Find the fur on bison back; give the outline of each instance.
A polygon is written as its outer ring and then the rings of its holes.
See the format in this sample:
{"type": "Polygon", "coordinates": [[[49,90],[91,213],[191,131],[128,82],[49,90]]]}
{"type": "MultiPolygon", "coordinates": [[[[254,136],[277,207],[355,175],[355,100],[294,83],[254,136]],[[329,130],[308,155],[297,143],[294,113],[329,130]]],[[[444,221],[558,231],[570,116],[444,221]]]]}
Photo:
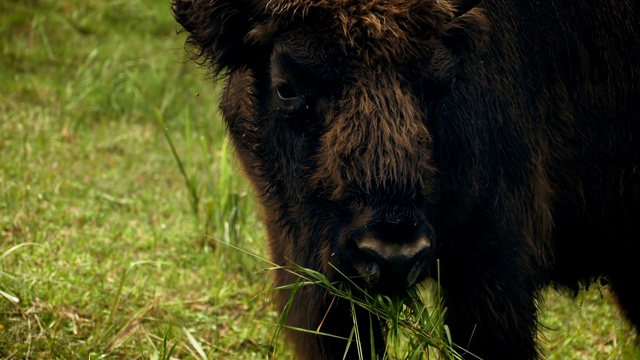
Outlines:
{"type": "MultiPolygon", "coordinates": [[[[432,275],[438,258],[448,324],[454,341],[484,359],[532,359],[541,356],[535,342],[537,304],[541,289],[551,284],[575,288],[604,275],[629,321],[640,329],[640,292],[636,291],[640,238],[640,3],[630,0],[465,1],[460,0],[173,0],[174,16],[188,34],[187,47],[196,60],[227,81],[220,106],[240,163],[259,195],[272,260],[283,267],[295,263],[321,272],[332,280],[341,280],[340,271],[373,293],[401,293],[432,275]]],[[[333,301],[320,287],[306,287],[297,293],[287,321],[290,326],[326,332],[348,337],[351,322],[350,305],[333,301]]],[[[300,332],[289,333],[299,359],[342,359],[346,343],[342,340],[300,332]]],[[[275,274],[275,285],[293,284],[296,277],[284,271],[275,274]]],[[[373,335],[379,353],[383,328],[379,325],[373,335]]],[[[287,304],[289,293],[278,292],[279,307],[287,304]]],[[[362,349],[369,351],[369,339],[364,337],[362,349]]]]}

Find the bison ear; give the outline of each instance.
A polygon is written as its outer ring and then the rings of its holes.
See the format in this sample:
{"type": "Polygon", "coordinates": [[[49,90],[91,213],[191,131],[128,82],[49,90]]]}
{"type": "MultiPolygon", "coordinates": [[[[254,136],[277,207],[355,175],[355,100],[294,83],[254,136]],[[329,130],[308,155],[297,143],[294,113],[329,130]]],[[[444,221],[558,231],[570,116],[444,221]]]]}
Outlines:
{"type": "Polygon", "coordinates": [[[457,17],[462,15],[466,13],[472,9],[479,4],[482,0],[453,0],[452,3],[455,9],[454,16],[457,17]]]}
{"type": "Polygon", "coordinates": [[[247,55],[249,49],[243,40],[253,26],[252,19],[259,0],[172,0],[172,9],[176,20],[188,34],[186,44],[193,58],[204,65],[209,65],[215,76],[226,70],[230,72],[246,64],[251,57],[247,55]]]}

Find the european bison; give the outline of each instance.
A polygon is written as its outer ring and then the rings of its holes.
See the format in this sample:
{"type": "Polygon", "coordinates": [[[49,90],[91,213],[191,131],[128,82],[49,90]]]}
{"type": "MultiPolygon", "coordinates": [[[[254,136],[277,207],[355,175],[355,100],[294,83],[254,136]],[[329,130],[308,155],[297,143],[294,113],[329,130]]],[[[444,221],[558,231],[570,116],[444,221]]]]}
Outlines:
{"type": "MultiPolygon", "coordinates": [[[[640,328],[639,256],[640,234],[640,2],[629,0],[487,0],[483,2],[463,0],[172,0],[174,15],[187,33],[193,56],[226,80],[221,108],[240,162],[260,197],[272,260],[284,266],[296,263],[322,272],[331,280],[342,278],[334,268],[365,283],[371,292],[400,293],[434,273],[435,259],[440,259],[441,285],[445,291],[446,319],[455,341],[483,359],[531,359],[540,356],[536,344],[536,311],[541,289],[550,283],[575,289],[603,276],[609,281],[621,307],[631,323],[640,328]]],[[[330,307],[331,298],[320,287],[305,287],[297,296],[287,322],[291,326],[315,330],[323,320],[321,331],[346,336],[350,330],[350,305],[339,301],[330,307]]],[[[342,359],[345,341],[293,331],[290,335],[299,359],[342,359]]],[[[283,271],[274,276],[277,286],[295,282],[295,276],[283,271]]],[[[288,293],[280,292],[279,306],[286,304],[288,293]]]]}

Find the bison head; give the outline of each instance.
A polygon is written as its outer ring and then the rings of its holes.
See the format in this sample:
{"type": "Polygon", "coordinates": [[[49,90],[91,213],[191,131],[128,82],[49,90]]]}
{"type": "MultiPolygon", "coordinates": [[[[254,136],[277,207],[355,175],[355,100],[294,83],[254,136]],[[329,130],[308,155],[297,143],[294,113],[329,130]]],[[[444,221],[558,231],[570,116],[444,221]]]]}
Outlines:
{"type": "MultiPolygon", "coordinates": [[[[431,121],[439,109],[439,103],[457,77],[463,76],[466,61],[484,37],[487,26],[480,10],[474,10],[472,4],[430,0],[173,0],[173,9],[177,19],[187,32],[194,57],[226,79],[221,108],[240,162],[260,197],[273,261],[282,265],[295,263],[321,271],[331,279],[338,279],[338,272],[359,279],[372,288],[385,293],[400,291],[421,281],[428,274],[437,243],[438,167],[431,121]]],[[[280,273],[278,283],[285,283],[285,275],[280,273]]]]}

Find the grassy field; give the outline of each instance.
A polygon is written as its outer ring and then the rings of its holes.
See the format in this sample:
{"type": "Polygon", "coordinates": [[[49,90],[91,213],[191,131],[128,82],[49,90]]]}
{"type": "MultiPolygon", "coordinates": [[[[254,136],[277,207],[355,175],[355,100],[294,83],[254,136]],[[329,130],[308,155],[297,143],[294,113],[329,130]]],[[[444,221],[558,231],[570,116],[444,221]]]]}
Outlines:
{"type": "MultiPolygon", "coordinates": [[[[250,190],[238,174],[216,106],[218,87],[207,78],[206,73],[187,61],[183,47],[184,35],[177,35],[168,0],[115,0],[93,1],[71,0],[1,0],[0,5],[0,359],[268,359],[278,318],[271,308],[267,264],[224,245],[231,244],[264,256],[265,243],[250,190]],[[179,156],[186,178],[181,171],[166,135],[179,156]]],[[[636,337],[617,312],[607,290],[594,288],[576,299],[551,291],[546,296],[547,311],[542,314],[542,345],[550,359],[639,359],[640,352],[633,347],[636,337]]],[[[273,358],[287,359],[286,346],[280,344],[273,358]]]]}

